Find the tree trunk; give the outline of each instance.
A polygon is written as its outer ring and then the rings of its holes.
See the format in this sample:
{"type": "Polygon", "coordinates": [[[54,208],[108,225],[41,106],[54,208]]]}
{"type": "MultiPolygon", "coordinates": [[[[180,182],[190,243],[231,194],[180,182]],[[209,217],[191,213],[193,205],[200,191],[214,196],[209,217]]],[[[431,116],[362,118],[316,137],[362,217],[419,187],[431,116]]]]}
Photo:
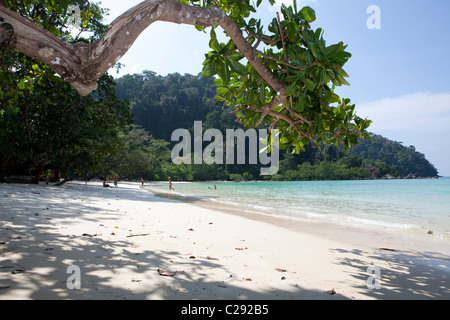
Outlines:
{"type": "Polygon", "coordinates": [[[55,169],[53,172],[52,176],[50,180],[50,182],[54,183],[59,181],[61,177],[61,173],[60,169],[55,169]]]}
{"type": "Polygon", "coordinates": [[[12,154],[5,159],[2,160],[0,166],[0,182],[6,182],[6,177],[8,177],[10,172],[11,168],[10,162],[13,157],[12,154]]]}
{"type": "Polygon", "coordinates": [[[41,179],[44,168],[42,164],[38,164],[35,169],[34,175],[32,181],[33,184],[39,184],[40,180],[41,179]]]}

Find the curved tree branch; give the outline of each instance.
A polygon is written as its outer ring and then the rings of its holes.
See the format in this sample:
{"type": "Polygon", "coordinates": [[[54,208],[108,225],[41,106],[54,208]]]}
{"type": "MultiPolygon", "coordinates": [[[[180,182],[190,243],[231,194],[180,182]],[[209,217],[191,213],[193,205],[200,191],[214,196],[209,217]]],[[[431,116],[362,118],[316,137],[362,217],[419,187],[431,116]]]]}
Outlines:
{"type": "MultiPolygon", "coordinates": [[[[263,64],[250,44],[246,41],[241,32],[234,23],[223,11],[216,7],[197,7],[183,4],[175,0],[146,0],[125,12],[110,24],[110,28],[104,36],[92,44],[87,44],[82,42],[72,43],[66,43],[56,37],[48,31],[36,25],[32,22],[5,7],[0,4],[0,15],[11,27],[14,32],[14,41],[10,40],[9,44],[15,49],[48,65],[65,81],[71,84],[82,95],[87,95],[96,89],[98,79],[114,65],[129,49],[141,33],[155,21],[162,21],[207,27],[221,26],[236,45],[240,53],[244,55],[264,80],[278,93],[280,102],[286,101],[286,86],[279,82],[263,64]]],[[[0,27],[0,39],[6,36],[6,30],[0,27]]],[[[7,39],[12,39],[10,34],[7,39]]]]}
{"type": "Polygon", "coordinates": [[[13,44],[14,38],[14,29],[11,24],[8,23],[4,21],[4,19],[0,17],[0,48],[2,48],[11,45],[12,42],[13,44]]]}

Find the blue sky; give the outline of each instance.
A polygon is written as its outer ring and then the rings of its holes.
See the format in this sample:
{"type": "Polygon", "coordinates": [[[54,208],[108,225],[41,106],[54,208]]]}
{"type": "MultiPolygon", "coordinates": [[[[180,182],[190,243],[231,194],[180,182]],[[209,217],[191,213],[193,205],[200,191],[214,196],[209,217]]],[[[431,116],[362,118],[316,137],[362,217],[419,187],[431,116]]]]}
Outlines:
{"type": "MultiPolygon", "coordinates": [[[[413,145],[435,165],[441,175],[450,176],[450,50],[450,1],[446,0],[298,0],[298,6],[308,5],[315,9],[317,18],[311,27],[324,29],[324,37],[329,45],[341,41],[348,44],[347,51],[351,52],[353,56],[344,68],[349,75],[350,87],[343,87],[336,90],[341,96],[351,98],[360,117],[369,117],[374,122],[369,130],[393,140],[403,142],[405,146],[413,145]],[[372,5],[376,5],[380,10],[380,29],[368,29],[367,22],[374,13],[366,11],[372,5]]],[[[200,72],[205,53],[209,51],[208,45],[209,37],[189,26],[159,22],[152,25],[142,33],[130,50],[120,61],[125,65],[120,74],[139,73],[144,70],[150,70],[162,75],[174,72],[196,74],[200,72]]],[[[140,3],[140,0],[102,0],[102,6],[110,9],[109,22],[134,5],[140,3]]],[[[268,1],[264,1],[255,17],[260,18],[266,23],[274,17],[279,7],[270,7],[268,1]]],[[[290,5],[292,0],[279,1],[290,5]]]]}

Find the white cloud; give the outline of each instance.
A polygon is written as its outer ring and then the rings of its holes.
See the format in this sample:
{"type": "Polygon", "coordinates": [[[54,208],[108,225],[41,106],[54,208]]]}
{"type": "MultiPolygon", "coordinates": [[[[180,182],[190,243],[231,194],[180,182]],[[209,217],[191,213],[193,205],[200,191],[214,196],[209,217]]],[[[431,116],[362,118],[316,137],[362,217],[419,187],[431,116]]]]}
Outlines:
{"type": "Polygon", "coordinates": [[[129,73],[132,74],[137,73],[140,69],[141,65],[139,64],[135,64],[131,69],[129,73]]]}
{"type": "Polygon", "coordinates": [[[439,94],[435,94],[424,92],[420,92],[393,98],[387,98],[377,101],[366,103],[358,106],[357,109],[359,114],[370,117],[374,122],[373,127],[378,130],[401,131],[410,131],[425,130],[434,132],[437,131],[447,130],[450,123],[450,94],[446,93],[439,94]]]}
{"type": "Polygon", "coordinates": [[[373,123],[369,129],[370,131],[384,136],[389,139],[402,142],[407,146],[412,145],[416,147],[417,151],[424,153],[427,159],[436,166],[441,175],[450,176],[450,149],[448,148],[450,137],[450,93],[442,93],[438,94],[427,92],[420,92],[393,98],[387,98],[357,105],[357,112],[359,116],[371,119],[373,123]]]}

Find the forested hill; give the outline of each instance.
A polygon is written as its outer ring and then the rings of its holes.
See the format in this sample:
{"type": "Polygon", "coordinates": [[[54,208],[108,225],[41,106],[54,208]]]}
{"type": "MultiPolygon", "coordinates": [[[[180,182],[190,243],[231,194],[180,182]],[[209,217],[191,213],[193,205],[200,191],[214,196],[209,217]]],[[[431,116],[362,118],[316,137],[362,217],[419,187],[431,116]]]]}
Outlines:
{"type": "MultiPolygon", "coordinates": [[[[189,129],[193,127],[194,121],[202,120],[204,129],[215,128],[224,133],[226,129],[235,129],[241,127],[235,120],[230,108],[224,107],[222,103],[215,100],[216,90],[213,79],[207,79],[199,75],[190,75],[170,74],[164,77],[147,70],[141,74],[127,75],[117,79],[116,93],[119,99],[130,100],[131,110],[135,117],[136,124],[146,130],[153,138],[170,142],[171,133],[178,128],[189,129]]],[[[294,155],[286,151],[280,153],[280,172],[271,179],[290,180],[348,179],[359,179],[393,177],[434,177],[438,175],[436,168],[420,153],[412,146],[406,147],[399,143],[375,134],[372,141],[362,141],[347,152],[334,146],[323,146],[319,149],[309,144],[303,153],[294,155]]],[[[254,165],[215,166],[210,166],[205,174],[191,173],[190,178],[195,180],[210,179],[259,179],[259,167],[254,165]]],[[[187,179],[180,172],[179,179],[187,179]]],[[[172,145],[167,144],[167,149],[172,145]]]]}
{"type": "Polygon", "coordinates": [[[407,147],[398,142],[392,141],[379,135],[372,134],[372,138],[373,142],[363,140],[359,141],[359,144],[353,147],[349,153],[358,157],[371,160],[381,161],[396,167],[401,176],[416,175],[423,177],[431,177],[439,175],[436,169],[427,159],[424,154],[417,152],[414,146],[407,147]]]}
{"type": "Polygon", "coordinates": [[[160,76],[151,71],[145,71],[141,74],[126,75],[117,80],[116,92],[119,99],[126,99],[130,101],[131,110],[135,117],[136,124],[147,130],[155,139],[163,139],[169,141],[172,133],[175,129],[192,127],[195,121],[205,119],[209,113],[221,108],[219,104],[214,98],[216,94],[216,87],[213,80],[204,78],[201,76],[170,74],[165,77],[160,76]]]}

